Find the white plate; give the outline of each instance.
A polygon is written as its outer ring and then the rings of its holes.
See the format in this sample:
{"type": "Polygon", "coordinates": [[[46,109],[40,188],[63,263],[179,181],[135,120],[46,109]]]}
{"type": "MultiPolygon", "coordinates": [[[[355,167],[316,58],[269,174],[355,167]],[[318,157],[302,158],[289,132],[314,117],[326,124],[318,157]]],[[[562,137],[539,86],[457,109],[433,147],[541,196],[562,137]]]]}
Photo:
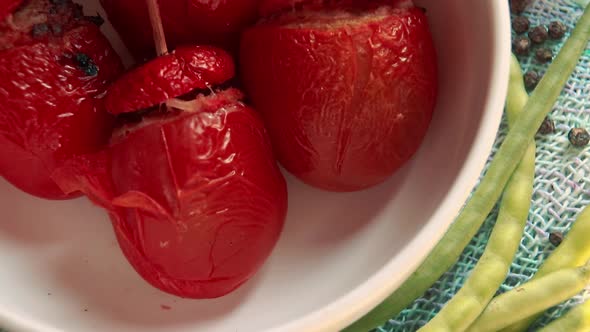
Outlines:
{"type": "MultiPolygon", "coordinates": [[[[374,189],[355,194],[331,194],[312,189],[289,177],[290,210],[285,231],[274,254],[257,276],[236,292],[222,299],[201,301],[179,299],[162,293],[146,284],[131,268],[120,253],[106,216],[83,199],[69,202],[49,202],[37,200],[17,191],[4,182],[0,182],[0,210],[3,214],[0,227],[0,326],[19,331],[144,331],[241,331],[334,331],[345,326],[371,309],[399,285],[420,262],[442,235],[461,207],[477,179],[490,152],[501,117],[507,84],[510,48],[509,15],[507,1],[423,0],[418,2],[428,9],[440,57],[441,79],[441,98],[431,130],[422,148],[414,160],[388,182],[374,189]]],[[[96,13],[96,1],[84,1],[88,13],[96,13]]],[[[106,30],[120,52],[121,44],[107,25],[106,30]]]]}

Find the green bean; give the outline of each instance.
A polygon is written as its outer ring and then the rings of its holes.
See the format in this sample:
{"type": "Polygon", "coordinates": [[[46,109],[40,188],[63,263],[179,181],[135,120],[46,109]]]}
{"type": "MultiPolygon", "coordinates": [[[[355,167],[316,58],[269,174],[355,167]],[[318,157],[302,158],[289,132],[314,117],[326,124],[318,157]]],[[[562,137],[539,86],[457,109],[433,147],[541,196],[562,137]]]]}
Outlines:
{"type": "Polygon", "coordinates": [[[548,325],[540,330],[538,332],[585,332],[590,331],[590,301],[586,301],[585,303],[581,304],[574,308],[570,310],[567,314],[548,325]]]}
{"type": "MultiPolygon", "coordinates": [[[[437,331],[458,332],[465,331],[479,316],[493,297],[505,279],[507,275],[521,240],[531,204],[535,171],[535,144],[531,143],[521,162],[512,176],[504,192],[497,220],[485,251],[469,277],[461,289],[430,322],[418,331],[427,332],[437,331]]],[[[506,109],[508,116],[509,125],[512,125],[526,104],[528,99],[521,68],[517,58],[512,55],[509,90],[506,109]]]]}
{"type": "MultiPolygon", "coordinates": [[[[555,271],[566,268],[570,268],[582,265],[586,261],[590,260],[590,241],[587,240],[590,238],[590,206],[584,209],[579,215],[564,241],[559,246],[545,261],[535,275],[533,279],[537,279],[555,271]]],[[[528,328],[540,315],[535,315],[509,327],[503,330],[503,332],[517,332],[526,331],[528,328]]]]}
{"type": "Polygon", "coordinates": [[[343,331],[350,332],[358,331],[365,332],[382,324],[392,317],[398,314],[420,296],[444,274],[457,260],[465,248],[478,231],[486,217],[500,197],[504,188],[529,146],[542,122],[557,100],[564,86],[575,67],[590,38],[590,8],[587,8],[579,22],[531,96],[524,109],[505,139],[489,166],[488,170],[462,211],[441,240],[414,273],[392,294],[373,310],[343,331]]]}
{"type": "Polygon", "coordinates": [[[522,69],[521,70],[520,64],[516,56],[512,55],[511,58],[508,91],[506,103],[506,110],[509,126],[513,127],[516,120],[528,102],[529,97],[525,86],[522,69]]]}
{"type": "Polygon", "coordinates": [[[541,278],[528,282],[510,291],[500,295],[493,299],[479,318],[469,327],[468,332],[491,332],[500,330],[514,323],[548,309],[569,299],[583,291],[590,281],[590,261],[582,267],[559,270],[541,278]]]}

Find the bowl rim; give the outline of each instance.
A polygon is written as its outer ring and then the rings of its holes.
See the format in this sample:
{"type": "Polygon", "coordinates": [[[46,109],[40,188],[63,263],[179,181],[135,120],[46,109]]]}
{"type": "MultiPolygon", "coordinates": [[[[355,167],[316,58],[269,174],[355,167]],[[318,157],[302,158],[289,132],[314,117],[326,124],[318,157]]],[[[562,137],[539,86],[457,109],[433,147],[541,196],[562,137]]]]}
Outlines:
{"type": "Polygon", "coordinates": [[[511,26],[509,5],[507,1],[491,1],[492,24],[496,32],[493,37],[494,52],[491,77],[491,84],[488,92],[480,125],[466,160],[447,195],[425,226],[403,250],[366,281],[330,304],[305,316],[267,330],[265,332],[328,332],[339,331],[359,319],[383,301],[402,284],[427,256],[448,229],[463,206],[479,179],[495,142],[501,121],[508,89],[511,48],[511,26]],[[400,265],[409,266],[403,274],[394,268],[400,265]]]}
{"type": "MultiPolygon", "coordinates": [[[[426,225],[408,245],[377,272],[367,280],[348,293],[319,310],[297,319],[267,330],[267,332],[329,332],[341,330],[361,317],[381,302],[399,286],[426,257],[429,252],[442,237],[462,207],[479,178],[496,138],[501,119],[508,87],[509,63],[511,50],[510,39],[510,15],[508,1],[492,1],[492,22],[497,32],[494,36],[493,45],[497,56],[493,57],[491,84],[484,108],[484,113],[473,146],[469,152],[465,163],[446,197],[426,225]],[[403,274],[395,269],[400,263],[409,267],[403,274]]],[[[25,331],[59,332],[59,330],[49,325],[13,313],[7,308],[0,306],[0,322],[3,328],[25,331]]]]}

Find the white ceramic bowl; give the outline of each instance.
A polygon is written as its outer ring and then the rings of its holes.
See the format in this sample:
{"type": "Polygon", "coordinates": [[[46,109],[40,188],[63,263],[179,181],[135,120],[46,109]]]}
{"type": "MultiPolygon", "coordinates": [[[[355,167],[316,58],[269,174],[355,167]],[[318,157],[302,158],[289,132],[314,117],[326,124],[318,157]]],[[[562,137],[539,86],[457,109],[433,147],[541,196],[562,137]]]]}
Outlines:
{"type": "MultiPolygon", "coordinates": [[[[17,191],[4,182],[0,182],[0,263],[0,326],[17,331],[141,331],[145,332],[168,331],[278,331],[282,332],[335,331],[358,318],[386,297],[411,273],[446,230],[476,182],[490,151],[501,118],[507,85],[510,45],[509,14],[506,0],[416,0],[419,4],[427,8],[437,43],[441,73],[441,97],[432,127],[422,148],[414,160],[388,182],[374,189],[355,194],[331,194],[312,189],[290,178],[290,210],[285,231],[272,257],[256,277],[236,292],[222,299],[202,301],[183,300],[162,293],[147,285],[131,268],[120,253],[107,218],[85,200],[58,203],[37,200],[17,191]]],[[[97,1],[84,1],[89,14],[97,10],[97,1]]],[[[104,27],[122,52],[121,44],[108,26],[104,27]]]]}

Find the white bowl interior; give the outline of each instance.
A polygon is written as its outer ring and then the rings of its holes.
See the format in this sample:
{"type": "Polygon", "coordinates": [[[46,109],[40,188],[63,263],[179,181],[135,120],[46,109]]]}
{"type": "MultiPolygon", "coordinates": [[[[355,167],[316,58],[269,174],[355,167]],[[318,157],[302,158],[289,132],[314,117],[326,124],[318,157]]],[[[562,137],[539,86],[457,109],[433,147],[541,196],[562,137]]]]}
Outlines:
{"type": "MultiPolygon", "coordinates": [[[[338,328],[367,311],[408,275],[442,234],[472,188],[490,150],[501,115],[507,62],[494,60],[497,55],[507,56],[506,47],[497,42],[510,37],[496,35],[505,32],[507,9],[496,1],[473,1],[467,6],[464,0],[423,0],[418,2],[428,9],[440,57],[441,87],[439,104],[431,130],[421,150],[411,163],[385,184],[364,192],[348,194],[325,193],[308,187],[289,177],[290,209],[285,230],[278,246],[269,261],[253,280],[234,293],[221,299],[196,301],[174,298],[150,287],[128,265],[118,248],[107,217],[84,199],[67,202],[48,202],[35,199],[19,192],[2,181],[0,185],[0,210],[4,212],[0,225],[0,295],[0,325],[18,330],[119,331],[257,331],[275,328],[279,331],[307,331],[338,328]],[[336,316],[317,316],[322,313],[339,312],[336,316]],[[362,298],[355,306],[350,306],[352,300],[362,298]]],[[[83,1],[89,14],[98,11],[97,1],[83,1]]],[[[121,44],[108,25],[105,29],[122,53],[121,44]]]]}

